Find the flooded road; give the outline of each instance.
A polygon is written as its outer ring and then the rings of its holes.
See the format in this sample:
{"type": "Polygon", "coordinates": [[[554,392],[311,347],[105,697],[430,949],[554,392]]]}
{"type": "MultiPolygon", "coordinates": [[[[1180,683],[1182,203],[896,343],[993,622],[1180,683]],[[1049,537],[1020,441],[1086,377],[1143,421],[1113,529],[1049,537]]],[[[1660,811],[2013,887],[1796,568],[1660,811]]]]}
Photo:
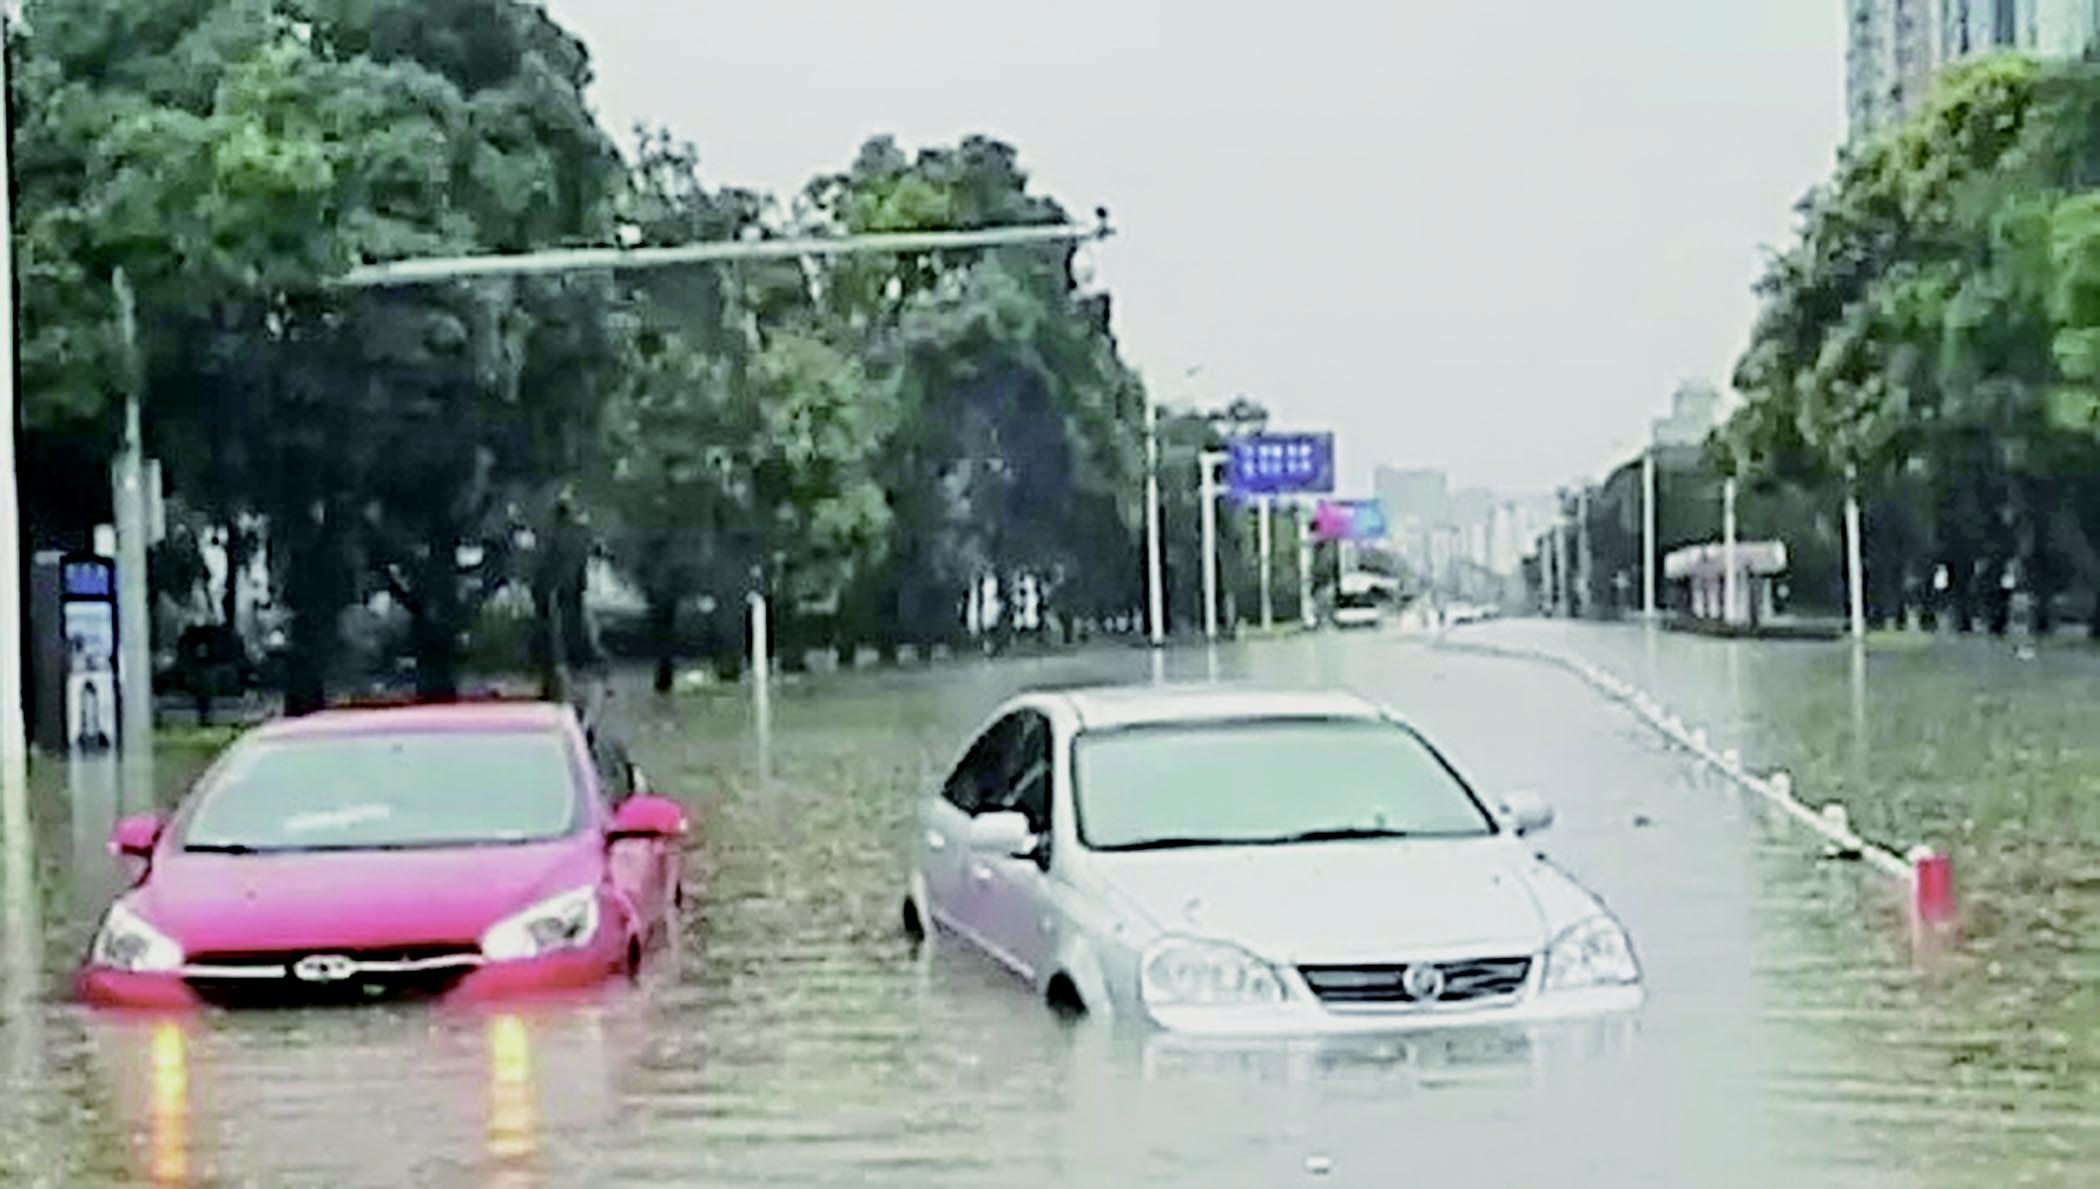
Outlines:
{"type": "MultiPolygon", "coordinates": [[[[2076,1184],[2100,1162],[2090,1038],[2065,1050],[1994,1009],[1969,966],[1922,972],[1912,964],[1894,892],[1859,866],[1821,862],[1809,840],[1750,805],[1567,674],[1534,664],[1437,651],[1398,636],[1322,636],[1172,654],[1169,677],[1349,685],[1389,701],[1424,727],[1483,791],[1538,789],[1560,813],[1541,848],[1599,892],[1629,926],[1647,970],[1651,1002],[1632,1027],[1364,1042],[1347,1048],[1184,1048],[1147,1035],[1059,1023],[1002,972],[947,945],[917,955],[900,937],[898,915],[912,801],[999,697],[1032,683],[1149,679],[1151,657],[1123,652],[815,678],[778,685],[762,755],[747,694],[731,689],[635,703],[638,756],[656,784],[698,808],[684,941],[633,987],[585,1007],[471,1014],[415,1008],[110,1021],[65,1002],[65,979],[118,875],[99,848],[115,800],[106,788],[38,786],[30,839],[8,854],[0,1024],[0,1182],[25,1184],[526,1185],[693,1183],[735,1185],[1389,1185],[1401,1181],[1683,1186],[2076,1184]]],[[[1785,717],[1760,699],[1846,698],[1842,665],[1812,690],[1752,683],[1736,714],[1755,731],[1785,717]]]]}

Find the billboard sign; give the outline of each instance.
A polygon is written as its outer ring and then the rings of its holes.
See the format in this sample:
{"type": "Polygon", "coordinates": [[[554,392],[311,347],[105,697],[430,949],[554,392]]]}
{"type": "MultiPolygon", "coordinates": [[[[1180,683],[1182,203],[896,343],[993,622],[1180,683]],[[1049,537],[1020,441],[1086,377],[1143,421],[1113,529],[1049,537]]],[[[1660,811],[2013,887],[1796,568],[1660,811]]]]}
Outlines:
{"type": "Polygon", "coordinates": [[[1314,534],[1319,540],[1364,542],[1385,540],[1388,535],[1389,527],[1382,503],[1375,499],[1365,500],[1322,500],[1317,506],[1314,519],[1314,534]]]}
{"type": "Polygon", "coordinates": [[[1334,442],[1332,433],[1262,433],[1230,442],[1227,470],[1227,489],[1237,500],[1265,496],[1324,494],[1334,491],[1334,442]]]}
{"type": "Polygon", "coordinates": [[[111,748],[117,727],[116,682],[117,637],[112,564],[105,558],[75,554],[61,560],[61,623],[65,644],[66,737],[71,748],[81,751],[101,751],[111,748]]]}

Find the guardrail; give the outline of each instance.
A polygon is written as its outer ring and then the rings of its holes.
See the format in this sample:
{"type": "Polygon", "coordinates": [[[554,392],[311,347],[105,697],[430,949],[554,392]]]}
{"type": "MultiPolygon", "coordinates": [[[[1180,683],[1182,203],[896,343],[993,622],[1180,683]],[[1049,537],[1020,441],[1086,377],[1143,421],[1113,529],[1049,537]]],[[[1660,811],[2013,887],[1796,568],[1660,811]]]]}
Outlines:
{"type": "Polygon", "coordinates": [[[1762,774],[1752,771],[1736,749],[1716,749],[1705,729],[1692,726],[1648,693],[1590,662],[1545,650],[1452,640],[1448,629],[1438,634],[1433,644],[1441,649],[1547,664],[1568,671],[1599,692],[1631,710],[1640,720],[1731,782],[1777,808],[1789,818],[1824,839],[1833,857],[1862,860],[1894,881],[1908,883],[1913,920],[1926,926],[1950,925],[1954,914],[1951,858],[1926,846],[1915,846],[1901,855],[1888,846],[1865,839],[1852,829],[1846,807],[1834,801],[1815,809],[1798,798],[1790,773],[1780,769],[1762,774]]]}

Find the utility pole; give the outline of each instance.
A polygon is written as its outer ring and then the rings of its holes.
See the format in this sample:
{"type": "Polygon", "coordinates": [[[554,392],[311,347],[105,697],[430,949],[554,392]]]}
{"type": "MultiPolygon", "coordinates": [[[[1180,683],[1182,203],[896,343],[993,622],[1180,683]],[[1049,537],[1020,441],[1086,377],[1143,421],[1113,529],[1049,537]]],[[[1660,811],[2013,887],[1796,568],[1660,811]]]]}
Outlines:
{"type": "Polygon", "coordinates": [[[1642,466],[1643,498],[1643,616],[1652,620],[1656,614],[1656,472],[1654,450],[1652,445],[1643,453],[1642,466]]]}
{"type": "Polygon", "coordinates": [[[1148,396],[1146,415],[1147,448],[1146,453],[1145,511],[1147,562],[1149,627],[1150,644],[1154,648],[1164,647],[1162,547],[1161,540],[1159,475],[1159,446],[1157,426],[1157,406],[1148,396]]]}
{"type": "Polygon", "coordinates": [[[1202,541],[1204,556],[1204,607],[1206,640],[1215,641],[1218,633],[1217,604],[1218,564],[1216,534],[1216,500],[1217,496],[1215,468],[1228,458],[1225,454],[1205,451],[1199,454],[1199,487],[1201,506],[1202,541]]]}
{"type": "Polygon", "coordinates": [[[124,435],[111,476],[117,538],[117,608],[120,747],[127,797],[134,805],[149,805],[152,797],[153,716],[149,595],[147,578],[146,469],[144,464],[139,397],[144,376],[137,346],[135,295],[121,267],[113,275],[125,393],[124,435]]]}
{"type": "Polygon", "coordinates": [[[1586,485],[1578,492],[1577,505],[1577,561],[1576,614],[1585,616],[1590,611],[1593,596],[1591,543],[1589,527],[1589,489],[1586,485]]]}
{"type": "Polygon", "coordinates": [[[1865,633],[1863,555],[1861,512],[1857,492],[1857,466],[1847,466],[1844,512],[1846,536],[1848,595],[1850,619],[1850,633],[1855,640],[1864,640],[1865,633]]]}
{"type": "Polygon", "coordinates": [[[1731,476],[1724,483],[1724,599],[1723,621],[1732,625],[1738,620],[1738,589],[1739,585],[1737,539],[1737,480],[1731,476]]]}
{"type": "Polygon", "coordinates": [[[1273,627],[1272,579],[1270,566],[1273,510],[1274,496],[1264,495],[1260,498],[1258,509],[1258,547],[1260,556],[1259,581],[1261,624],[1265,631],[1273,627]]]}

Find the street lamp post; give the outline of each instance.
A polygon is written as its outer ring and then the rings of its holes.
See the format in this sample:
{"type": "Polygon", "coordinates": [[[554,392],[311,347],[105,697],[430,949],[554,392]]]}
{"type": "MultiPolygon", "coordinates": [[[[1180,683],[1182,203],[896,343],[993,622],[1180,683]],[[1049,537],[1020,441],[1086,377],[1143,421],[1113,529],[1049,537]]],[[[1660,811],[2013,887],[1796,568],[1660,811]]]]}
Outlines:
{"type": "MultiPolygon", "coordinates": [[[[15,456],[14,320],[11,252],[10,165],[8,155],[11,137],[4,105],[0,103],[0,279],[7,282],[0,285],[0,790],[0,796],[13,801],[26,789],[27,741],[24,713],[20,555],[20,529],[15,456]]],[[[0,52],[0,94],[4,94],[7,81],[5,54],[0,52]]]]}

